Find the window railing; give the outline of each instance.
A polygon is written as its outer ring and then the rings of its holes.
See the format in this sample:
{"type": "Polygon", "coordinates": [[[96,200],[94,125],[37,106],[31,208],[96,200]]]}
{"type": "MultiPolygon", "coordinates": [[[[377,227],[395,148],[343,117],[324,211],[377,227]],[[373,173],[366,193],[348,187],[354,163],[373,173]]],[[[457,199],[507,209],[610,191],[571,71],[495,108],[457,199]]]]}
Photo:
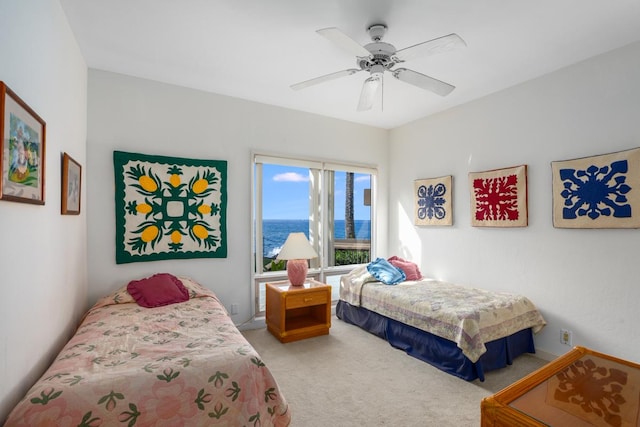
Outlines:
{"type": "Polygon", "coordinates": [[[371,240],[343,239],[335,240],[333,245],[335,257],[335,266],[369,263],[370,259],[371,240]]]}
{"type": "MultiPolygon", "coordinates": [[[[343,239],[338,239],[334,241],[333,248],[334,252],[335,266],[362,264],[367,263],[371,261],[370,256],[371,240],[343,239]]],[[[275,271],[283,271],[286,267],[286,263],[284,260],[278,261],[274,259],[265,257],[263,260],[264,272],[275,271]]]]}

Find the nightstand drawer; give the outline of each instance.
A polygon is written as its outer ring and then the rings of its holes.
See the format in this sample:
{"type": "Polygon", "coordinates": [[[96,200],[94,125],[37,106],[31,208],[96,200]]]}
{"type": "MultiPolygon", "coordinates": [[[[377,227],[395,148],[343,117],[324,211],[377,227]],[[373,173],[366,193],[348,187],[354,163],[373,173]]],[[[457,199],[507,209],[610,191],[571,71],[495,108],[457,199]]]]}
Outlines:
{"type": "Polygon", "coordinates": [[[318,292],[311,292],[305,293],[298,295],[288,295],[286,298],[286,309],[312,306],[316,305],[325,304],[328,302],[328,293],[325,291],[320,291],[318,292]]]}

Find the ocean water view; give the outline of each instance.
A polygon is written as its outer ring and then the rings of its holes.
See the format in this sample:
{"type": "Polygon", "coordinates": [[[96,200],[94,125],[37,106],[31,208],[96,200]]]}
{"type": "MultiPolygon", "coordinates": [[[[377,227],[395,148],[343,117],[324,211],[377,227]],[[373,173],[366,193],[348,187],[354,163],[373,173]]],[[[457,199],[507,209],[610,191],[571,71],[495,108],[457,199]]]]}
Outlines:
{"type": "MultiPolygon", "coordinates": [[[[265,257],[272,258],[276,256],[284,244],[289,234],[293,232],[302,232],[309,238],[309,220],[263,220],[263,253],[265,257]]],[[[355,232],[357,240],[371,240],[371,229],[370,220],[355,220],[355,232]]],[[[335,230],[334,239],[345,239],[345,220],[335,220],[335,230]]]]}

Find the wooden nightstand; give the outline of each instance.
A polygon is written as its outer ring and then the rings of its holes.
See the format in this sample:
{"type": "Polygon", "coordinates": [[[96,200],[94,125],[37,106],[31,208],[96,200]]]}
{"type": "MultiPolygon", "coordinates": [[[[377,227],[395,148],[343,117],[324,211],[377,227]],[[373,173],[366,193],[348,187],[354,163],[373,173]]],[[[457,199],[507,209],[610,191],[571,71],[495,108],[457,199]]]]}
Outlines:
{"type": "Polygon", "coordinates": [[[328,334],[331,324],[331,286],[314,280],[307,280],[303,286],[293,287],[286,281],[266,283],[266,322],[268,330],[282,342],[284,343],[322,335],[328,334]]]}

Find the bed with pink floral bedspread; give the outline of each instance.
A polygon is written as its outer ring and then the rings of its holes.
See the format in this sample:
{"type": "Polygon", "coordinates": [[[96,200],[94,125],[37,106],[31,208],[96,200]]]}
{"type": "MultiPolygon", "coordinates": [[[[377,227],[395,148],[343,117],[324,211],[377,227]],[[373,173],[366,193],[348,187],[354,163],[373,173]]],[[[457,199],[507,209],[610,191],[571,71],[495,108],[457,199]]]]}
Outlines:
{"type": "Polygon", "coordinates": [[[255,350],[238,330],[215,294],[189,279],[180,278],[190,294],[189,301],[153,308],[145,308],[138,305],[124,287],[99,301],[89,310],[75,334],[56,358],[53,364],[29,391],[9,415],[5,426],[209,426],[288,426],[291,414],[274,378],[255,350]]]}

